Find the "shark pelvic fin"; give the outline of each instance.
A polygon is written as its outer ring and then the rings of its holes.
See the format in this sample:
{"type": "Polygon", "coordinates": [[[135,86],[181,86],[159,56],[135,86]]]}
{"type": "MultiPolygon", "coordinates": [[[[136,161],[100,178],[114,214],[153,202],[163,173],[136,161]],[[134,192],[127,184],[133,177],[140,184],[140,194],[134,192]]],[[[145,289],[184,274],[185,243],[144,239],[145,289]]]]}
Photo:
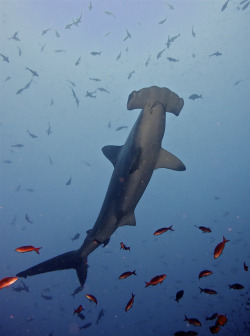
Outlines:
{"type": "Polygon", "coordinates": [[[161,168],[165,168],[174,170],[178,171],[182,171],[186,170],[186,168],[182,161],[180,160],[175,156],[162,148],[160,149],[158,160],[156,164],[155,169],[161,168]]]}
{"type": "Polygon", "coordinates": [[[53,258],[32,267],[24,271],[17,274],[17,277],[21,277],[26,278],[27,276],[31,276],[40,274],[59,270],[74,269],[76,270],[79,281],[82,287],[83,287],[87,277],[87,267],[88,269],[87,261],[87,257],[82,257],[79,252],[80,251],[76,250],[59,255],[53,258]]]}
{"type": "Polygon", "coordinates": [[[103,154],[107,157],[106,158],[110,160],[114,167],[116,165],[117,159],[121,150],[123,146],[107,145],[109,146],[104,146],[102,149],[103,154]]]}
{"type": "Polygon", "coordinates": [[[120,227],[125,225],[134,226],[136,225],[136,221],[135,217],[134,212],[132,212],[127,215],[123,217],[119,220],[118,221],[118,226],[120,227]]]}

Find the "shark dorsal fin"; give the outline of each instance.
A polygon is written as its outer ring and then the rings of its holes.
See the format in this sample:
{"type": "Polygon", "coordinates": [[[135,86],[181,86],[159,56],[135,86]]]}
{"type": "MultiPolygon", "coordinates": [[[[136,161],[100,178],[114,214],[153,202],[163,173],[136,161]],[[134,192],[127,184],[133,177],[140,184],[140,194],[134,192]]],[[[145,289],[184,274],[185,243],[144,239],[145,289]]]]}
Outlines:
{"type": "Polygon", "coordinates": [[[117,157],[118,157],[121,150],[123,146],[107,145],[109,146],[104,146],[102,149],[103,154],[112,162],[113,166],[115,166],[117,161],[117,157]]]}
{"type": "Polygon", "coordinates": [[[162,168],[173,169],[171,170],[181,171],[186,170],[186,168],[182,161],[180,160],[175,156],[162,148],[160,149],[158,160],[156,164],[155,169],[162,168]]]}

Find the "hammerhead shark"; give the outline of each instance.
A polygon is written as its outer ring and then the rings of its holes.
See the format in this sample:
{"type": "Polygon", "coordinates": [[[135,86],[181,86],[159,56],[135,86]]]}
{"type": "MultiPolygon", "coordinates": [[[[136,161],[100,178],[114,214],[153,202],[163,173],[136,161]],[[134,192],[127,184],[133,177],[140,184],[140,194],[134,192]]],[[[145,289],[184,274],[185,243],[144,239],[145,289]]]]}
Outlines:
{"type": "Polygon", "coordinates": [[[161,147],[161,143],[164,135],[165,129],[166,112],[170,112],[178,116],[184,104],[183,99],[169,89],[153,86],[148,88],[144,88],[138,91],[134,91],[128,96],[127,109],[130,110],[141,108],[142,110],[125,143],[123,146],[106,146],[102,148],[103,153],[112,163],[114,168],[102,207],[93,228],[87,231],[87,235],[82,245],[79,249],[64,253],[30,268],[17,274],[17,277],[25,277],[58,270],[75,269],[82,288],[87,278],[87,271],[88,267],[87,260],[89,254],[102,244],[105,246],[109,242],[110,238],[117,228],[126,225],[135,226],[136,222],[135,218],[134,211],[148,184],[155,169],[160,168],[166,168],[179,171],[182,171],[186,169],[185,165],[176,157],[161,147]]]}

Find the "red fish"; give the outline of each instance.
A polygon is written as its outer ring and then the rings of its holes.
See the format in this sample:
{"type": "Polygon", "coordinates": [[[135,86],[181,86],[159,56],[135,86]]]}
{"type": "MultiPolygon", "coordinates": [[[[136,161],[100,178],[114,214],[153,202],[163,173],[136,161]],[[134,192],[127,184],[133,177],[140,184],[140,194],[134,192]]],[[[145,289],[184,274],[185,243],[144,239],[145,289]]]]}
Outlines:
{"type": "Polygon", "coordinates": [[[90,294],[86,294],[85,296],[91,301],[95,302],[97,305],[97,299],[95,298],[96,297],[90,294]]]}
{"type": "Polygon", "coordinates": [[[151,285],[156,285],[163,282],[163,281],[166,277],[166,274],[162,274],[164,275],[158,275],[152,278],[149,282],[145,282],[146,284],[145,288],[146,287],[147,287],[151,285]]]}
{"type": "Polygon", "coordinates": [[[77,314],[81,313],[82,309],[83,310],[85,309],[81,306],[83,305],[78,305],[80,306],[76,309],[75,309],[73,314],[74,316],[77,312],[77,314]]]}
{"type": "Polygon", "coordinates": [[[229,242],[231,240],[227,240],[223,235],[223,241],[218,244],[215,248],[214,253],[214,259],[218,258],[221,254],[222,253],[225,246],[225,243],[229,242]]]}
{"type": "Polygon", "coordinates": [[[38,254],[40,254],[39,251],[42,247],[37,248],[31,245],[27,245],[29,246],[24,246],[16,248],[16,251],[22,253],[34,251],[38,254]]]}
{"type": "Polygon", "coordinates": [[[207,294],[212,294],[210,295],[214,294],[218,294],[217,293],[215,290],[206,288],[203,289],[199,287],[200,291],[201,294],[203,292],[207,294]]]}
{"type": "Polygon", "coordinates": [[[205,271],[201,271],[199,274],[198,278],[201,279],[203,277],[213,274],[213,272],[209,270],[203,270],[205,271]]]}
{"type": "Polygon", "coordinates": [[[135,296],[132,292],[132,297],[131,298],[127,304],[125,308],[125,312],[127,312],[132,306],[134,302],[134,298],[135,296]]]}
{"type": "Polygon", "coordinates": [[[5,288],[3,287],[8,287],[12,284],[18,280],[18,277],[6,277],[0,280],[0,289],[5,288]]]}
{"type": "Polygon", "coordinates": [[[120,247],[121,245],[120,249],[127,250],[129,250],[130,252],[130,247],[127,247],[122,241],[120,244],[120,247]]]}
{"type": "Polygon", "coordinates": [[[174,231],[172,228],[173,225],[170,226],[165,228],[162,228],[155,231],[153,235],[159,235],[165,233],[165,232],[170,230],[173,231],[174,231]]]}
{"type": "Polygon", "coordinates": [[[201,326],[201,323],[198,319],[194,318],[188,318],[185,314],[185,318],[184,321],[187,321],[191,324],[197,326],[201,326]]]}
{"type": "Polygon", "coordinates": [[[209,327],[211,333],[214,334],[218,333],[220,331],[220,327],[216,325],[209,327]]]}
{"type": "Polygon", "coordinates": [[[136,273],[135,272],[137,271],[130,272],[129,270],[128,272],[126,272],[122,273],[119,277],[119,279],[124,279],[132,275],[132,274],[136,275],[136,273]]]}
{"type": "Polygon", "coordinates": [[[218,315],[216,322],[216,326],[223,326],[227,323],[228,319],[227,320],[226,315],[218,315]]]}
{"type": "Polygon", "coordinates": [[[210,228],[209,227],[199,226],[199,227],[195,225],[194,226],[198,228],[204,233],[208,233],[212,232],[210,228]]]}
{"type": "Polygon", "coordinates": [[[247,271],[248,271],[248,267],[244,261],[244,270],[247,271]]]}

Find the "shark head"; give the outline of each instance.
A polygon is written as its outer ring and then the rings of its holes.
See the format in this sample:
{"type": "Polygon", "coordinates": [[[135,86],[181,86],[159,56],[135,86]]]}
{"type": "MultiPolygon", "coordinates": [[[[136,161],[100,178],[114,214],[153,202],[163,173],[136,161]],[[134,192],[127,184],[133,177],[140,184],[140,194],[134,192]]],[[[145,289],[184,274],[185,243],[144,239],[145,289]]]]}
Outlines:
{"type": "Polygon", "coordinates": [[[184,105],[184,100],[177,95],[177,94],[166,88],[162,88],[154,86],[148,88],[144,88],[138,91],[134,91],[129,95],[127,105],[127,109],[130,110],[141,108],[142,109],[148,104],[154,105],[155,103],[162,104],[166,112],[174,113],[177,117],[184,105]]]}

